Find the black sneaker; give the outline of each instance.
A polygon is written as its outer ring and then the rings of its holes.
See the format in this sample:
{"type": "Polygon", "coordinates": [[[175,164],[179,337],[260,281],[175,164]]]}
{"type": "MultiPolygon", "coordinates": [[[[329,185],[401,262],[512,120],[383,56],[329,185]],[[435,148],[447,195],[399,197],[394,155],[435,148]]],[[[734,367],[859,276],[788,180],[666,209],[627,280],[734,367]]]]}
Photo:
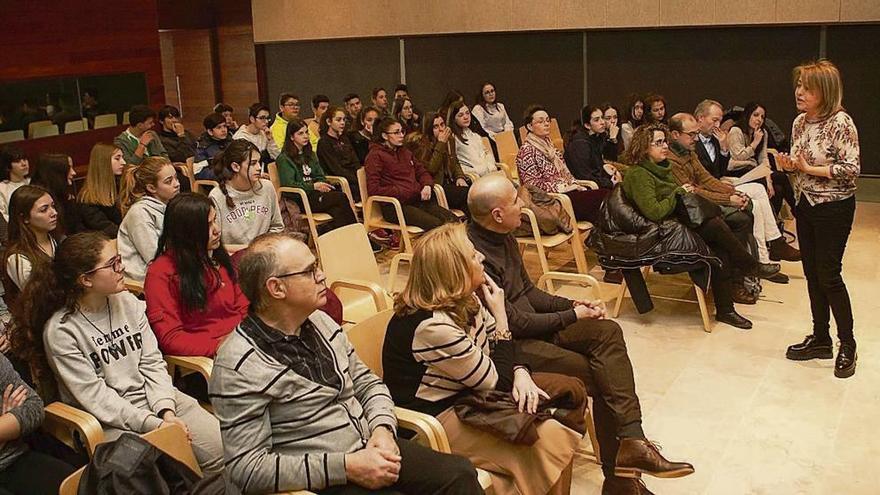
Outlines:
{"type": "Polygon", "coordinates": [[[833,356],[832,344],[831,340],[819,340],[813,335],[808,335],[802,343],[792,345],[787,348],[786,354],[786,358],[790,360],[801,361],[816,359],[831,359],[833,356]]]}
{"type": "Polygon", "coordinates": [[[856,346],[854,342],[852,343],[841,343],[836,360],[834,373],[837,378],[847,378],[853,376],[855,372],[857,357],[856,346]]]}
{"type": "Polygon", "coordinates": [[[382,245],[376,242],[372,239],[369,239],[370,244],[373,252],[375,254],[381,252],[384,248],[382,245]]]}

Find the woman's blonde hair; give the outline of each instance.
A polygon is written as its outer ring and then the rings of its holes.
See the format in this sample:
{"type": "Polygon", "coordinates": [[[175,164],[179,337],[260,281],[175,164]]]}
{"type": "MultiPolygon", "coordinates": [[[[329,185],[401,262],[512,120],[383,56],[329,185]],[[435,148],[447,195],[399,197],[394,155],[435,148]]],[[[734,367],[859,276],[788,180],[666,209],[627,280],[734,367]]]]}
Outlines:
{"type": "Polygon", "coordinates": [[[643,162],[648,158],[648,154],[655,131],[663,132],[665,136],[668,136],[668,128],[662,124],[644,124],[636,128],[631,140],[630,145],[622,155],[621,160],[624,164],[631,165],[637,165],[643,162]]]}
{"type": "Polygon", "coordinates": [[[139,199],[144,196],[150,194],[145,186],[150,185],[157,186],[161,170],[166,166],[172,166],[171,161],[167,158],[160,156],[147,157],[140,165],[134,167],[130,167],[124,172],[122,180],[120,196],[120,206],[123,217],[130,207],[139,199]]]}
{"type": "Polygon", "coordinates": [[[119,198],[119,193],[116,178],[113,174],[111,160],[112,156],[119,148],[113,145],[102,143],[97,143],[92,147],[85,183],[78,195],[78,202],[86,204],[93,204],[103,206],[115,206],[119,198]]]}
{"type": "Polygon", "coordinates": [[[408,279],[403,291],[398,294],[395,300],[395,312],[399,314],[407,314],[420,310],[432,311],[439,310],[448,313],[454,322],[464,329],[471,324],[479,308],[479,304],[473,293],[472,286],[473,275],[471,261],[474,249],[469,244],[463,224],[445,224],[426,233],[416,243],[408,279]]]}
{"type": "Polygon", "coordinates": [[[817,61],[805,63],[794,68],[792,72],[793,85],[796,89],[799,79],[806,90],[817,92],[822,100],[818,110],[818,117],[823,118],[829,117],[842,109],[843,86],[839,70],[833,63],[825,59],[821,59],[817,61]]]}

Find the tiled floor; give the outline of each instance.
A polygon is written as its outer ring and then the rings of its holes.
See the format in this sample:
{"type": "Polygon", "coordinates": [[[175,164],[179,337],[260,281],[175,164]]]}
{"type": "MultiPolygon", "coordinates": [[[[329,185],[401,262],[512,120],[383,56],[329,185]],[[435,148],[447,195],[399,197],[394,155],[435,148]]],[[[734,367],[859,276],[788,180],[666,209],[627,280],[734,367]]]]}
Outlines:
{"type": "MultiPolygon", "coordinates": [[[[693,462],[697,473],[675,481],[644,478],[649,488],[659,494],[755,494],[880,494],[880,369],[874,357],[880,346],[880,335],[873,328],[873,318],[880,316],[880,291],[876,282],[880,271],[880,204],[860,202],[844,265],[844,274],[853,302],[860,359],[855,377],[843,381],[833,377],[833,361],[788,362],[784,357],[785,346],[801,340],[810,328],[809,304],[800,263],[784,263],[783,271],[791,277],[790,285],[764,284],[764,298],[756,306],[737,306],[756,325],[748,332],[718,323],[711,334],[703,332],[696,305],[655,300],[655,311],[639,316],[630,301],[625,302],[618,320],[625,332],[644,416],[644,428],[649,437],[662,445],[664,454],[671,458],[693,462]]],[[[572,494],[599,495],[603,476],[598,466],[583,458],[576,463],[572,494]]],[[[651,290],[670,291],[692,296],[688,289],[674,287],[675,278],[655,276],[648,280],[651,290]]],[[[550,265],[561,266],[572,256],[561,251],[553,255],[550,265]]],[[[527,253],[526,259],[533,276],[538,274],[537,256],[527,253]]],[[[617,286],[603,285],[603,298],[609,300],[617,286]]],[[[601,269],[592,273],[601,277],[601,269]]]]}

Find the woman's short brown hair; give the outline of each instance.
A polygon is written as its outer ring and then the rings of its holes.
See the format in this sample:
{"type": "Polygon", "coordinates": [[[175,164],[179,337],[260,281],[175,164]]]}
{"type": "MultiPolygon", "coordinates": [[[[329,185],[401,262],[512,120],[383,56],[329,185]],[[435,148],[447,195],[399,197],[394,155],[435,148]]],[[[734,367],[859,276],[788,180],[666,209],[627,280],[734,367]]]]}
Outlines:
{"type": "Polygon", "coordinates": [[[662,124],[644,124],[636,128],[631,140],[630,145],[626,150],[621,158],[622,163],[629,165],[638,165],[648,158],[648,153],[655,131],[663,132],[664,136],[668,136],[668,127],[662,124]]]}
{"type": "Polygon", "coordinates": [[[823,58],[814,62],[808,62],[795,67],[792,73],[793,85],[796,89],[799,79],[805,89],[815,92],[820,95],[822,100],[818,110],[818,117],[824,118],[842,110],[843,86],[839,70],[833,63],[823,58]]]}

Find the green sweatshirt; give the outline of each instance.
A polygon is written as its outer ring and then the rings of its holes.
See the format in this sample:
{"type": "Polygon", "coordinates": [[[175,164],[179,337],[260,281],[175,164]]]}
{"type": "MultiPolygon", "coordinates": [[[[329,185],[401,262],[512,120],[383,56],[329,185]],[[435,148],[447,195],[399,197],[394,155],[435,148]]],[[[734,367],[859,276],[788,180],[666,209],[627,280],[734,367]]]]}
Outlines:
{"type": "Polygon", "coordinates": [[[678,195],[682,194],[686,191],[676,183],[670,172],[669,163],[665,160],[659,164],[647,159],[638,165],[631,167],[626,171],[623,186],[626,197],[635,204],[641,213],[651,221],[658,222],[664,219],[672,213],[675,207],[678,195]]]}
{"type": "Polygon", "coordinates": [[[319,162],[315,153],[311,153],[308,158],[307,163],[303,165],[296,164],[290,156],[286,153],[281,153],[277,159],[277,164],[280,182],[282,187],[297,187],[307,191],[314,191],[314,182],[326,182],[325,174],[319,162]]]}

